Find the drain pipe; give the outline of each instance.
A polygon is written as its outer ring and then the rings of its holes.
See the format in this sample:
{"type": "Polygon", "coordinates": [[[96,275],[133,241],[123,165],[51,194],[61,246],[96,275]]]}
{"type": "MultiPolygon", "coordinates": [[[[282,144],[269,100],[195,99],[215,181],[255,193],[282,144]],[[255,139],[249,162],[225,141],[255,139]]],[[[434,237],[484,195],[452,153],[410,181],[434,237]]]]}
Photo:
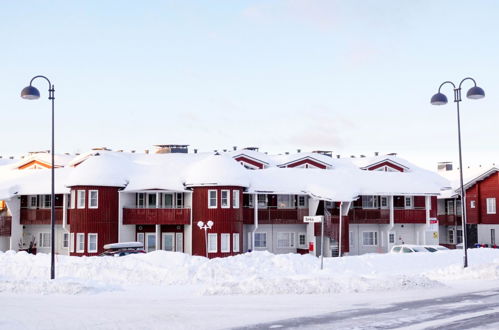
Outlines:
{"type": "Polygon", "coordinates": [[[255,233],[258,228],[258,196],[255,192],[253,195],[254,211],[254,226],[255,226],[252,232],[252,251],[256,250],[255,249],[255,233]]]}
{"type": "Polygon", "coordinates": [[[339,219],[339,249],[338,251],[339,255],[337,256],[341,257],[342,255],[342,223],[343,207],[343,202],[340,202],[339,219]]]}

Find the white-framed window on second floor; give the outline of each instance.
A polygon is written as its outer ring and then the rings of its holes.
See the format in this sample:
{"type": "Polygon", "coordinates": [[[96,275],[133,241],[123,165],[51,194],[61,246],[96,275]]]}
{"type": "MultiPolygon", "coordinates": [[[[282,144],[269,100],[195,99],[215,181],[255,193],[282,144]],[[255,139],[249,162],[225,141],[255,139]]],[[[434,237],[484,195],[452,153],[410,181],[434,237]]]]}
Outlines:
{"type": "Polygon", "coordinates": [[[239,208],[240,200],[240,194],[239,190],[233,190],[232,193],[232,207],[235,208],[239,208]]]}
{"type": "Polygon", "coordinates": [[[259,195],[258,196],[258,208],[267,208],[268,204],[267,195],[261,194],[259,195]]]}
{"type": "Polygon", "coordinates": [[[297,204],[298,208],[307,208],[308,206],[308,196],[304,195],[298,195],[297,198],[297,204]]]}
{"type": "Polygon", "coordinates": [[[291,232],[278,232],[277,235],[277,248],[293,248],[296,246],[295,241],[295,233],[291,232]]]}
{"type": "Polygon", "coordinates": [[[277,207],[281,209],[289,209],[294,208],[294,195],[277,195],[277,207]]]}
{"type": "Polygon", "coordinates": [[[136,207],[139,208],[145,208],[145,193],[137,193],[136,196],[136,207]]]}
{"type": "Polygon", "coordinates": [[[267,246],[267,233],[263,232],[264,233],[255,233],[254,236],[254,247],[257,248],[266,248],[267,246]]]}
{"type": "Polygon", "coordinates": [[[233,252],[239,252],[240,250],[240,238],[239,233],[234,233],[232,234],[233,244],[233,252]]]}
{"type": "Polygon", "coordinates": [[[378,208],[378,196],[362,196],[362,208],[367,209],[373,209],[378,208]]]}
{"type": "Polygon", "coordinates": [[[454,201],[455,200],[447,200],[446,203],[446,214],[455,214],[454,201]]]}
{"type": "Polygon", "coordinates": [[[36,209],[38,206],[38,196],[36,195],[29,195],[28,198],[28,208],[32,209],[36,209]]]}
{"type": "Polygon", "coordinates": [[[86,193],[85,190],[77,190],[77,207],[78,209],[82,209],[85,208],[85,197],[86,193]]]}
{"type": "Polygon", "coordinates": [[[475,200],[470,200],[470,208],[475,208],[475,200]]]}
{"type": "Polygon", "coordinates": [[[230,208],[230,190],[221,190],[221,208],[230,208]]]}
{"type": "Polygon", "coordinates": [[[389,207],[389,197],[387,196],[380,196],[380,208],[383,209],[388,209],[389,207]]]}
{"type": "Polygon", "coordinates": [[[89,203],[88,207],[91,208],[98,208],[98,190],[89,190],[89,203]]]}
{"type": "Polygon", "coordinates": [[[146,193],[146,207],[149,208],[157,208],[158,206],[158,194],[156,193],[146,193]]]}
{"type": "Polygon", "coordinates": [[[69,246],[69,235],[70,237],[69,233],[63,233],[63,238],[62,247],[64,248],[68,248],[69,246]]]}
{"type": "Polygon", "coordinates": [[[414,200],[413,196],[404,196],[404,208],[406,209],[410,209],[414,208],[414,200]]]}
{"type": "Polygon", "coordinates": [[[162,196],[162,200],[161,207],[164,208],[170,209],[175,207],[175,204],[174,193],[164,193],[160,196],[162,196]]]}
{"type": "Polygon", "coordinates": [[[217,208],[217,190],[208,190],[208,208],[217,208]]]}
{"type": "Polygon", "coordinates": [[[496,214],[496,198],[487,198],[486,200],[487,214],[496,214]]]}
{"type": "Polygon", "coordinates": [[[208,234],[208,252],[210,253],[214,253],[218,252],[218,247],[217,236],[219,236],[215,233],[212,233],[208,234]]]}
{"type": "Polygon", "coordinates": [[[98,249],[98,234],[96,233],[89,233],[88,236],[88,246],[87,248],[89,253],[96,253],[98,249]]]}
{"type": "Polygon", "coordinates": [[[378,233],[376,232],[363,232],[362,235],[362,239],[363,246],[377,246],[378,244],[378,233]]]}
{"type": "Polygon", "coordinates": [[[184,194],[182,193],[175,193],[175,201],[176,199],[175,206],[177,208],[184,208],[184,194]]]}
{"type": "Polygon", "coordinates": [[[76,252],[79,253],[83,253],[85,250],[85,234],[83,233],[77,233],[76,238],[76,252]]]}
{"type": "Polygon", "coordinates": [[[46,209],[51,208],[51,195],[41,195],[42,199],[41,208],[45,208],[46,209]]]}
{"type": "Polygon", "coordinates": [[[70,197],[70,209],[75,209],[76,207],[76,192],[75,190],[71,190],[70,197]]]}
{"type": "Polygon", "coordinates": [[[39,233],[39,247],[42,248],[50,248],[51,246],[51,234],[48,232],[43,232],[39,233]]]}
{"type": "Polygon", "coordinates": [[[230,236],[232,236],[228,233],[222,233],[221,236],[221,252],[227,253],[230,252],[230,236]]]}

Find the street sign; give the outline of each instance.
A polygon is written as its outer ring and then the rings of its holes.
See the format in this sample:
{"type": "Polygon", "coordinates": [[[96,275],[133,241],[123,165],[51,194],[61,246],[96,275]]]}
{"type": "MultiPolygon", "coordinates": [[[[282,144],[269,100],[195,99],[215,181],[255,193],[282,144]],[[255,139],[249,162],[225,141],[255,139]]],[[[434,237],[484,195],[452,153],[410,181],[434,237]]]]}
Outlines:
{"type": "Polygon", "coordinates": [[[322,216],[304,216],[304,222],[307,223],[318,223],[322,222],[322,221],[324,217],[322,216]]]}

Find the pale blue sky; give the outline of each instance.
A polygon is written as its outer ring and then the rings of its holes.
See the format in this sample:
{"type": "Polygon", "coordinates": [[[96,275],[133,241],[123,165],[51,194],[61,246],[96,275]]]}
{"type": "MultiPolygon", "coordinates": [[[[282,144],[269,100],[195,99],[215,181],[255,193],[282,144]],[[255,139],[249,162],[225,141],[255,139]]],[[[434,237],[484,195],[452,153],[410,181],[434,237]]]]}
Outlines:
{"type": "MultiPolygon", "coordinates": [[[[431,106],[428,101],[443,80],[458,81],[468,75],[473,76],[488,95],[481,101],[462,101],[463,143],[465,161],[497,159],[499,84],[498,58],[499,6],[496,1],[404,1],[398,0],[346,1],[189,1],[2,1],[0,5],[1,74],[0,87],[0,105],[2,121],[0,155],[6,156],[50,148],[50,105],[45,81],[35,82],[44,99],[28,102],[19,97],[20,91],[36,73],[47,75],[56,86],[56,152],[80,152],[98,146],[129,150],[150,149],[153,144],[184,143],[203,151],[257,145],[268,152],[325,149],[342,155],[394,152],[412,160],[431,164],[440,160],[456,160],[457,154],[455,103],[440,107],[431,106]]],[[[445,92],[451,101],[452,91],[446,87],[445,92]]]]}

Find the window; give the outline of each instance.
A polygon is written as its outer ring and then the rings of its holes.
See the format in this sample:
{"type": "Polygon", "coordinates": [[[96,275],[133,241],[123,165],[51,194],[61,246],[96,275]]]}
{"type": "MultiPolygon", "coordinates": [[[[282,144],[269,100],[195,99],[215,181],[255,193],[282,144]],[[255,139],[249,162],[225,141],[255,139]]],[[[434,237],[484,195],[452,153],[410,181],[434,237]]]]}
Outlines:
{"type": "Polygon", "coordinates": [[[76,250],[77,253],[82,253],[84,252],[85,242],[85,237],[84,233],[77,233],[77,237],[76,250]]]}
{"type": "Polygon", "coordinates": [[[447,210],[446,214],[455,214],[454,203],[454,201],[452,200],[448,200],[446,204],[446,208],[447,210]]]}
{"type": "Polygon", "coordinates": [[[291,233],[279,232],[277,234],[277,248],[294,248],[295,246],[295,233],[291,233]]]}
{"type": "Polygon", "coordinates": [[[69,233],[63,233],[63,242],[62,247],[64,248],[68,248],[69,246],[69,233]]]}
{"type": "Polygon", "coordinates": [[[173,252],[174,250],[174,233],[163,233],[162,236],[162,249],[166,251],[170,251],[173,252]]]}
{"type": "Polygon", "coordinates": [[[97,241],[98,243],[98,234],[94,233],[89,233],[88,236],[88,251],[89,253],[93,253],[97,252],[98,248],[97,241]]]}
{"type": "Polygon", "coordinates": [[[287,209],[294,208],[294,196],[292,195],[278,195],[277,198],[277,207],[283,209],[287,209]]]}
{"type": "Polygon", "coordinates": [[[221,207],[224,208],[229,208],[230,206],[230,190],[221,190],[221,207]]]}
{"type": "Polygon", "coordinates": [[[470,208],[475,208],[475,200],[471,200],[470,203],[470,208]]]}
{"type": "Polygon", "coordinates": [[[349,234],[349,245],[352,247],[354,244],[354,236],[352,231],[350,231],[349,234]]]}
{"type": "Polygon", "coordinates": [[[144,234],[142,231],[141,233],[137,233],[137,242],[140,242],[144,244],[145,243],[144,234]]]}
{"type": "Polygon", "coordinates": [[[389,234],[388,238],[389,244],[394,244],[395,242],[395,233],[389,233],[389,234]]]}
{"type": "Polygon", "coordinates": [[[184,198],[183,193],[177,193],[175,194],[176,198],[176,208],[183,208],[184,206],[184,198]]]}
{"type": "Polygon", "coordinates": [[[145,208],[145,194],[143,193],[137,193],[136,198],[136,202],[137,208],[145,208]]]}
{"type": "Polygon", "coordinates": [[[491,247],[492,247],[496,244],[495,235],[495,229],[491,229],[490,231],[491,235],[491,247]]]}
{"type": "Polygon", "coordinates": [[[388,196],[381,196],[380,199],[380,207],[383,209],[385,209],[389,208],[389,201],[388,196]]]}
{"type": "Polygon", "coordinates": [[[457,229],[457,244],[459,244],[463,242],[463,240],[462,229],[457,229]]]}
{"type": "Polygon", "coordinates": [[[208,234],[208,252],[210,253],[214,253],[218,252],[217,239],[217,234],[215,233],[211,233],[213,234],[208,234]]]}
{"type": "Polygon", "coordinates": [[[40,233],[39,236],[39,247],[42,248],[50,248],[51,246],[51,234],[49,233],[40,233]]]}
{"type": "Polygon", "coordinates": [[[35,209],[37,208],[37,197],[36,195],[32,195],[28,197],[28,208],[35,209]]]}
{"type": "Polygon", "coordinates": [[[258,208],[267,208],[267,195],[258,195],[258,208]]]}
{"type": "Polygon", "coordinates": [[[41,207],[44,208],[51,208],[51,195],[42,195],[42,203],[41,207]]]}
{"type": "Polygon", "coordinates": [[[404,199],[404,206],[406,209],[410,209],[413,208],[413,196],[405,196],[404,199]]]}
{"type": "Polygon", "coordinates": [[[208,208],[217,208],[217,191],[215,190],[208,190],[208,208]]]}
{"type": "Polygon", "coordinates": [[[233,200],[232,202],[233,208],[239,208],[240,195],[239,190],[233,190],[232,193],[233,200]]]}
{"type": "Polygon", "coordinates": [[[149,233],[145,233],[145,246],[146,252],[151,252],[156,250],[156,235],[155,233],[151,233],[147,232],[149,233]]]}
{"type": "Polygon", "coordinates": [[[75,190],[71,190],[70,199],[70,208],[73,209],[76,207],[76,192],[75,190]]]}
{"type": "Polygon", "coordinates": [[[255,239],[254,246],[256,248],[266,248],[267,246],[267,233],[255,233],[254,236],[254,241],[255,239]]]}
{"type": "Polygon", "coordinates": [[[378,207],[378,197],[376,196],[362,196],[362,208],[367,209],[379,208],[378,207]]]}
{"type": "Polygon", "coordinates": [[[161,195],[163,196],[163,202],[162,206],[163,208],[167,208],[169,209],[174,208],[174,195],[171,193],[165,193],[161,195]]]}
{"type": "Polygon", "coordinates": [[[233,252],[239,252],[240,250],[240,244],[239,237],[239,233],[235,233],[231,236],[233,236],[233,252]]]}
{"type": "Polygon", "coordinates": [[[225,233],[221,234],[221,252],[230,252],[230,234],[226,234],[225,233]]]}
{"type": "Polygon", "coordinates": [[[448,241],[450,244],[454,244],[454,232],[453,230],[449,230],[448,233],[448,241]]]}
{"type": "Polygon", "coordinates": [[[366,246],[374,246],[378,245],[377,234],[377,232],[363,232],[363,245],[366,246]]]}
{"type": "Polygon", "coordinates": [[[254,202],[253,204],[254,197],[253,199],[254,195],[252,194],[248,195],[246,195],[247,197],[247,205],[245,205],[245,206],[253,208],[254,206],[254,202]]]}
{"type": "Polygon", "coordinates": [[[305,248],[307,247],[306,240],[306,234],[304,233],[299,233],[298,236],[298,246],[301,248],[305,248]]]}
{"type": "Polygon", "coordinates": [[[70,233],[70,252],[74,252],[75,250],[74,233],[70,233]]]}
{"type": "Polygon", "coordinates": [[[89,190],[89,208],[98,208],[98,190],[89,190]]]}
{"type": "Polygon", "coordinates": [[[308,206],[308,200],[307,196],[303,195],[299,195],[297,198],[298,204],[298,208],[307,208],[308,206]]]}
{"type": "Polygon", "coordinates": [[[82,209],[85,208],[85,190],[77,190],[77,194],[78,198],[77,203],[77,207],[78,209],[82,209]]]}
{"type": "Polygon", "coordinates": [[[486,199],[487,207],[487,214],[496,214],[496,199],[494,198],[488,198],[486,199]]]}
{"type": "Polygon", "coordinates": [[[183,233],[179,232],[175,233],[176,244],[175,251],[178,252],[183,252],[183,233]]]}
{"type": "Polygon", "coordinates": [[[157,208],[157,194],[155,193],[147,193],[147,208],[157,208]]]}

